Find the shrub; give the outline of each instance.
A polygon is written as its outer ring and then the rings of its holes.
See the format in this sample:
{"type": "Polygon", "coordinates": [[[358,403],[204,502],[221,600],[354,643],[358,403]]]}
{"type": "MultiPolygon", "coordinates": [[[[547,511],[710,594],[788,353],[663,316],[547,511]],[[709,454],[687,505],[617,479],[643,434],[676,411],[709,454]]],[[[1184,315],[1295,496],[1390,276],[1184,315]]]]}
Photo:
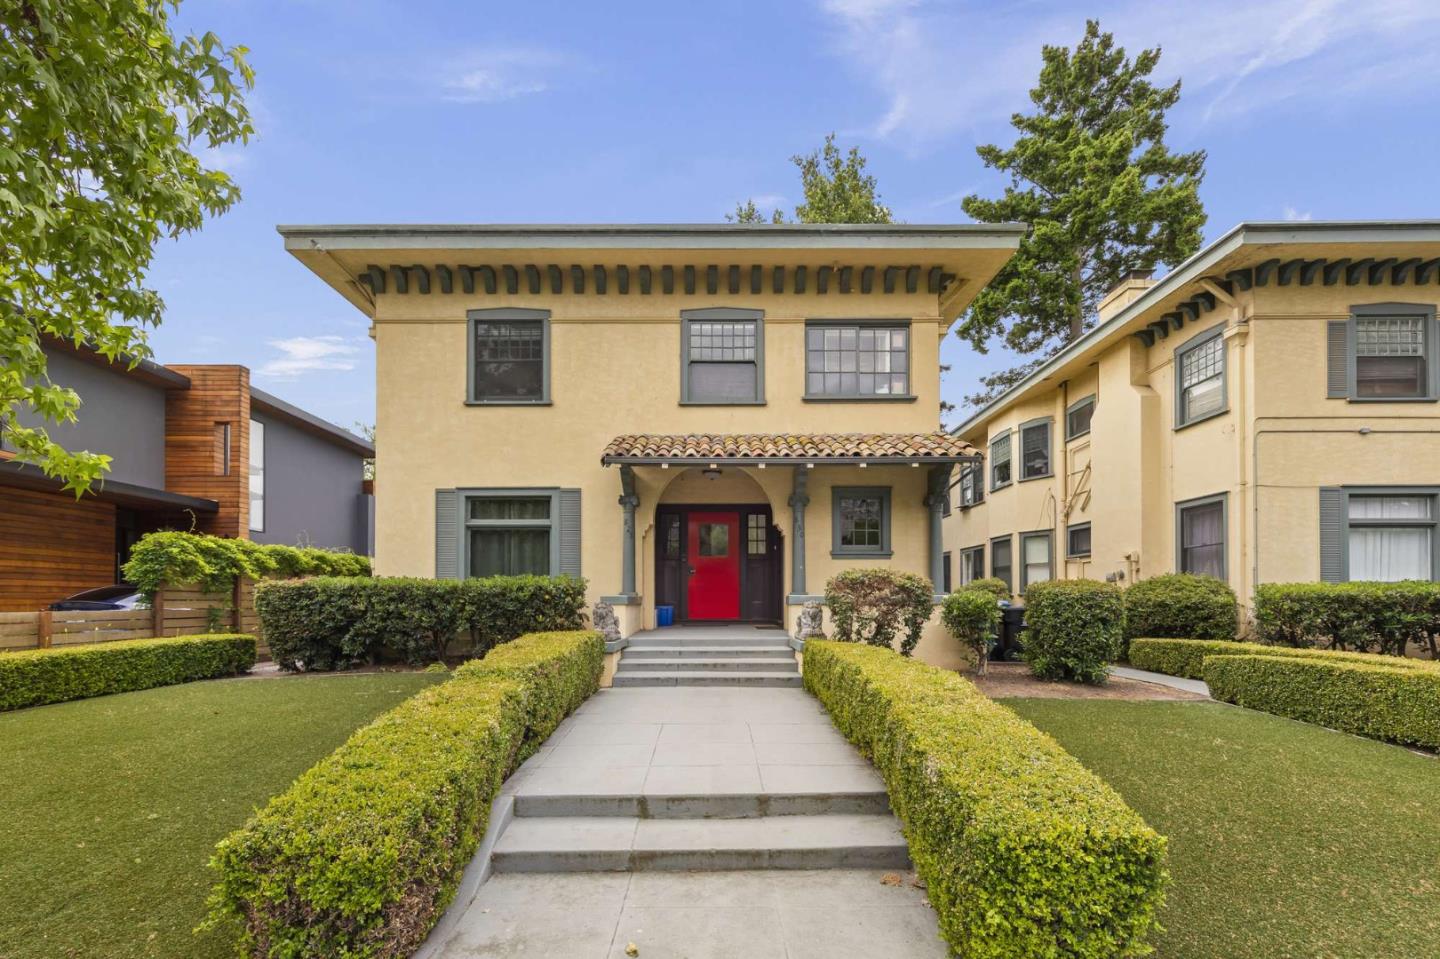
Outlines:
{"type": "Polygon", "coordinates": [[[991,593],[997,601],[1003,600],[1007,601],[1011,599],[1011,590],[1004,580],[998,578],[991,577],[974,580],[960,588],[964,590],[979,590],[991,593]]]}
{"type": "Polygon", "coordinates": [[[1034,674],[1044,679],[1071,679],[1088,683],[1102,683],[1108,675],[1108,664],[1118,657],[1122,644],[1124,617],[1123,597],[1118,586],[1093,580],[1049,581],[1030,585],[1025,592],[1025,630],[1022,636],[1023,655],[1034,674]]]}
{"type": "Polygon", "coordinates": [[[1168,637],[1213,640],[1235,640],[1237,633],[1237,602],[1235,594],[1226,583],[1214,577],[1188,574],[1166,574],[1139,581],[1124,590],[1125,624],[1125,640],[1140,637],[1168,637]]]}
{"type": "Polygon", "coordinates": [[[369,576],[371,571],[368,557],[308,547],[300,548],[281,545],[264,545],[245,540],[191,533],[166,531],[147,534],[136,543],[122,571],[126,581],[134,585],[150,598],[163,586],[169,584],[194,584],[207,593],[230,591],[238,577],[244,576],[255,580],[315,575],[369,576]]]}
{"type": "Polygon", "coordinates": [[[471,670],[423,691],[361,729],[218,846],[211,865],[221,874],[211,900],[210,925],[237,919],[242,925],[241,951],[251,956],[408,956],[421,942],[452,899],[462,873],[486,831],[491,802],[521,756],[527,729],[538,728],[531,710],[580,701],[580,662],[597,664],[584,687],[592,692],[599,675],[595,633],[520,640],[532,661],[523,670],[507,648],[503,657],[512,660],[494,671],[471,670]],[[551,669],[544,661],[548,656],[566,663],[551,669]]]}
{"type": "Polygon", "coordinates": [[[1231,655],[1206,657],[1203,675],[1215,699],[1342,731],[1408,745],[1440,749],[1440,670],[1408,668],[1314,656],[1231,655]]]}
{"type": "Polygon", "coordinates": [[[941,619],[949,633],[976,655],[978,673],[985,674],[989,650],[1000,618],[1000,610],[994,595],[987,590],[967,588],[947,595],[942,603],[941,619]]]}
{"type": "Polygon", "coordinates": [[[1229,641],[1137,638],[1131,641],[1129,663],[1136,668],[1194,679],[1204,679],[1204,661],[1211,656],[1254,655],[1350,662],[1397,668],[1416,668],[1440,671],[1440,663],[1372,654],[1275,646],[1229,641]]]}
{"type": "Polygon", "coordinates": [[[0,711],[86,698],[242,673],[253,667],[256,657],[256,639],[242,635],[196,635],[180,637],[131,640],[0,654],[0,711]]]}
{"type": "Polygon", "coordinates": [[[345,669],[390,655],[417,664],[446,657],[457,634],[468,636],[472,656],[530,631],[576,629],[584,624],[585,580],[569,577],[515,576],[458,581],[402,578],[319,578],[262,583],[256,592],[256,609],[274,660],[283,668],[314,670],[345,669]]]}
{"type": "Polygon", "coordinates": [[[897,632],[903,631],[900,652],[907,657],[911,655],[934,608],[934,588],[930,581],[922,577],[885,568],[845,570],[826,583],[825,598],[831,613],[836,639],[890,648],[897,632]]]}
{"type": "Polygon", "coordinates": [[[1254,613],[1257,637],[1264,643],[1297,647],[1316,647],[1404,655],[1408,644],[1426,645],[1435,652],[1435,636],[1440,633],[1440,583],[1410,581],[1394,583],[1371,582],[1264,584],[1255,588],[1254,613]]]}
{"type": "Polygon", "coordinates": [[[911,855],[937,913],[942,935],[955,953],[973,959],[1047,957],[1126,957],[1143,955],[1163,897],[1165,842],[1110,788],[1051,739],[957,675],[880,650],[812,640],[804,658],[804,685],[823,702],[840,730],[874,762],[885,781],[892,806],[904,824],[911,855]]]}

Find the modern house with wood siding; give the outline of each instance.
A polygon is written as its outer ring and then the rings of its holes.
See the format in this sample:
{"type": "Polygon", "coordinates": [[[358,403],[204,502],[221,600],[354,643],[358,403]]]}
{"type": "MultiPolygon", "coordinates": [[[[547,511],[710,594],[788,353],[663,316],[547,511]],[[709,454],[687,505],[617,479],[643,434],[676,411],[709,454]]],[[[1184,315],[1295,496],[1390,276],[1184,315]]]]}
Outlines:
{"type": "Polygon", "coordinates": [[[1099,324],[953,431],[986,458],[961,469],[945,534],[949,575],[955,583],[996,575],[1020,595],[1028,584],[1050,578],[1101,578],[1124,583],[1173,570],[1209,574],[1227,580],[1245,604],[1260,582],[1440,579],[1440,324],[1440,222],[1243,223],[1159,280],[1136,276],[1119,285],[1100,306],[1099,324]]]}
{"type": "MultiPolygon", "coordinates": [[[[942,507],[953,469],[978,458],[977,448],[938,429],[939,348],[951,325],[1017,247],[1023,226],[657,225],[547,226],[281,226],[286,249],[370,319],[377,350],[377,423],[376,572],[385,575],[460,577],[512,573],[572,573],[588,579],[590,600],[614,603],[625,635],[655,625],[664,614],[688,623],[790,623],[840,569],[880,565],[942,579],[942,507]]],[[[934,661],[959,663],[959,652],[933,621],[919,652],[934,661]]]]}
{"type": "MultiPolygon", "coordinates": [[[[79,500],[34,468],[15,463],[0,431],[0,611],[31,611],[83,589],[115,583],[132,544],[144,533],[160,529],[186,529],[262,542],[320,546],[369,553],[371,497],[363,477],[363,462],[374,454],[369,442],[251,386],[247,368],[233,365],[112,364],[96,352],[53,341],[45,346],[51,379],[76,390],[82,401],[77,423],[46,427],[63,447],[111,455],[111,469],[102,483],[79,500]]],[[[37,418],[21,414],[22,423],[42,425],[37,418]]]]}

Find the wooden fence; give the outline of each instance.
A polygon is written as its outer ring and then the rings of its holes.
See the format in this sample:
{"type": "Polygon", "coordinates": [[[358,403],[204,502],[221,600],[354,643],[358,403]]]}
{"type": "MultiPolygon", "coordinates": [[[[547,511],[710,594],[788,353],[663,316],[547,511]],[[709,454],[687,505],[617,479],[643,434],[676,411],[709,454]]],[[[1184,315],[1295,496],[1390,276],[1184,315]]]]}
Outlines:
{"type": "Polygon", "coordinates": [[[241,579],[230,593],[205,593],[193,588],[167,587],[158,592],[151,609],[127,611],[43,611],[11,613],[0,612],[0,651],[45,648],[161,636],[165,637],[216,632],[241,632],[257,636],[262,656],[267,655],[254,605],[254,582],[241,579]]]}

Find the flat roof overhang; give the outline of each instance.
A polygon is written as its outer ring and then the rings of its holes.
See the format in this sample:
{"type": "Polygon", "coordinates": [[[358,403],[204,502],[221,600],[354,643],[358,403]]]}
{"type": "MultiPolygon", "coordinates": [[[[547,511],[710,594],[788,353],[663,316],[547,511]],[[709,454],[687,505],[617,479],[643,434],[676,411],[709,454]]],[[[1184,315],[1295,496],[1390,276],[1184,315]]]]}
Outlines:
{"type": "Polygon", "coordinates": [[[253,409],[276,417],[305,432],[334,444],[361,457],[370,458],[375,456],[374,445],[344,429],[279,398],[252,386],[250,392],[253,409]]]}
{"type": "MultiPolygon", "coordinates": [[[[217,501],[111,480],[102,480],[87,495],[93,495],[97,500],[136,509],[185,510],[207,513],[217,513],[220,505],[217,501]]],[[[38,468],[10,460],[0,461],[0,485],[49,492],[63,492],[63,481],[45,476],[38,468]]]]}

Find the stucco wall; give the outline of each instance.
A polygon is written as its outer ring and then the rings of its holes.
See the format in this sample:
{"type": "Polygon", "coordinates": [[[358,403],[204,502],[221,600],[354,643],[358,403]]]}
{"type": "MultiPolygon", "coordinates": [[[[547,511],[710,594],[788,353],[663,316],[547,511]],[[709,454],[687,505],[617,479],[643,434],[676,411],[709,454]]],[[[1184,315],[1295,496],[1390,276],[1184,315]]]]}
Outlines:
{"type": "MultiPolygon", "coordinates": [[[[249,534],[255,542],[345,549],[362,554],[367,552],[368,538],[365,520],[369,511],[362,496],[362,458],[295,427],[275,417],[252,409],[251,418],[265,425],[265,529],[249,534]]],[[[247,462],[239,468],[249,470],[247,462]]]]}

